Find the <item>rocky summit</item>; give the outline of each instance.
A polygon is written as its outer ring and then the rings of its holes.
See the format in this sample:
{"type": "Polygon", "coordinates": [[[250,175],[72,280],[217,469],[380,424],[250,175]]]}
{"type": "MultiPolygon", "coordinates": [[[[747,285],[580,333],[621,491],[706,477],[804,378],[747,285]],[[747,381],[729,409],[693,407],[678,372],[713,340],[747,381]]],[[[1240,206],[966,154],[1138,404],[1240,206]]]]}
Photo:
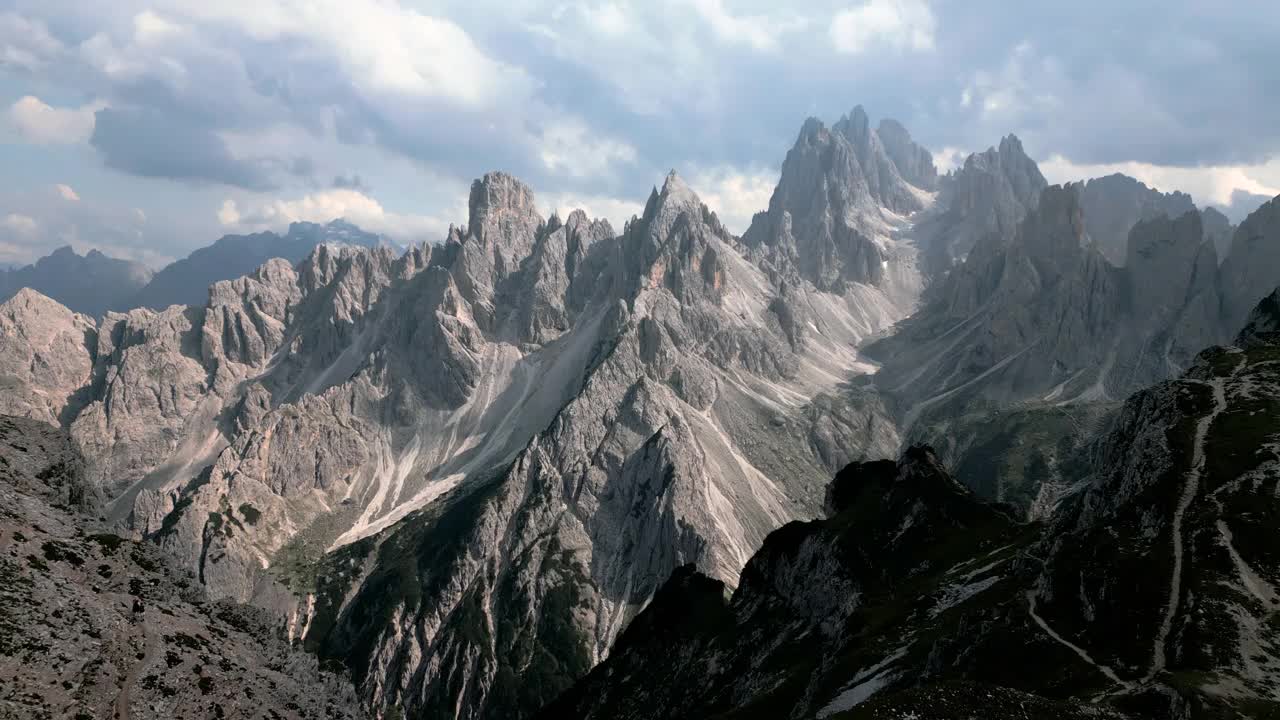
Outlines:
{"type": "Polygon", "coordinates": [[[490,172],[470,185],[465,215],[438,240],[399,248],[346,222],[296,223],[284,234],[229,236],[158,273],[128,301],[88,310],[25,287],[0,304],[0,481],[4,502],[3,708],[12,716],[499,718],[924,717],[1235,718],[1275,713],[1274,555],[1272,362],[1280,320],[1277,201],[1232,227],[1225,217],[1121,176],[1051,187],[1013,134],[944,173],[899,121],[873,121],[860,105],[829,126],[815,117],[801,124],[768,202],[738,237],[674,170],[620,228],[580,210],[543,216],[535,190],[507,172],[490,172]]]}

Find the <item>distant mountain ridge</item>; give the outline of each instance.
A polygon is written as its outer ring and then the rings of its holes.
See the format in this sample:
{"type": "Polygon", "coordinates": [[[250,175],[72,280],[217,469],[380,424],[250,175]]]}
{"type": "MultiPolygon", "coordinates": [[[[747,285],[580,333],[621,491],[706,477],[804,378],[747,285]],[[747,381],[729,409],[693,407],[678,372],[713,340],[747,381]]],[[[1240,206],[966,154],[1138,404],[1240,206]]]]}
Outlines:
{"type": "Polygon", "coordinates": [[[202,305],[206,300],[209,287],[221,280],[230,280],[250,274],[270,258],[282,258],[291,264],[300,261],[320,243],[335,243],[366,247],[394,244],[384,236],[364,231],[348,221],[337,219],[324,224],[293,222],[284,234],[267,231],[246,235],[227,235],[156,272],[140,263],[110,257],[95,248],[81,256],[69,246],[61,247],[30,265],[0,268],[0,302],[10,299],[22,288],[32,289],[76,312],[97,318],[109,311],[125,311],[140,307],[160,310],[173,305],[202,305]]]}
{"type": "Polygon", "coordinates": [[[82,256],[69,246],[63,246],[30,265],[0,271],[0,302],[6,301],[23,288],[30,288],[58,301],[73,311],[96,317],[120,304],[147,285],[153,277],[152,270],[139,263],[108,257],[96,249],[92,249],[82,256]]]}
{"type": "Polygon", "coordinates": [[[250,274],[269,259],[279,257],[292,264],[301,260],[319,244],[329,242],[371,247],[390,243],[385,237],[364,231],[349,222],[339,219],[322,225],[309,222],[293,222],[283,235],[268,231],[245,235],[227,235],[156,272],[147,284],[110,309],[125,310],[140,307],[160,310],[173,305],[202,305],[207,298],[208,288],[218,281],[233,279],[250,274]]]}

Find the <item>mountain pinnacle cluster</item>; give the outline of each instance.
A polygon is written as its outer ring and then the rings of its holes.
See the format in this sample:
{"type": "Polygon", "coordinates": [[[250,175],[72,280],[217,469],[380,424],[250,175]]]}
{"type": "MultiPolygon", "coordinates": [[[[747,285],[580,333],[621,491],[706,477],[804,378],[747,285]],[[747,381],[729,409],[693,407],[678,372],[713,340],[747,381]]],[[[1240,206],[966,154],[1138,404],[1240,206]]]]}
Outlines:
{"type": "Polygon", "coordinates": [[[621,229],[579,210],[543,217],[532,187],[497,171],[472,183],[466,217],[439,242],[400,248],[345,221],[223,239],[152,275],[68,250],[5,276],[0,314],[0,593],[0,708],[16,716],[487,718],[1244,718],[1280,713],[1275,450],[1280,268],[1280,198],[1233,228],[1224,216],[1121,175],[1051,187],[1013,134],[944,175],[899,121],[870,119],[860,105],[830,126],[810,117],[785,155],[775,192],[739,238],[674,170],[621,229]],[[53,266],[103,279],[94,297],[77,295],[41,274],[53,266]]]}

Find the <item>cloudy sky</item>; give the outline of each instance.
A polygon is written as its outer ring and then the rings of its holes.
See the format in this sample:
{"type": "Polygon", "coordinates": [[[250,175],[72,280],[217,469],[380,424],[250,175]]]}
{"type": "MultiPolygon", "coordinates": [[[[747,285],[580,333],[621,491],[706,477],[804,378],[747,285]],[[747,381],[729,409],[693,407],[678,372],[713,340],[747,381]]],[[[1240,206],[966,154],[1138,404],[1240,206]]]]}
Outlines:
{"type": "Polygon", "coordinates": [[[873,117],[899,118],[944,166],[1015,131],[1053,182],[1124,171],[1165,190],[1182,189],[1235,215],[1280,190],[1280,48],[1280,5],[1264,1],[1010,3],[1003,0],[822,0],[791,9],[770,0],[543,1],[291,0],[0,0],[0,263],[24,262],[66,243],[159,265],[223,235],[341,216],[404,241],[439,240],[450,222],[463,223],[469,181],[491,169],[509,170],[533,185],[544,209],[580,207],[618,223],[639,209],[650,187],[675,167],[737,232],[766,204],[781,160],[807,115],[832,122],[860,102],[873,117]]]}

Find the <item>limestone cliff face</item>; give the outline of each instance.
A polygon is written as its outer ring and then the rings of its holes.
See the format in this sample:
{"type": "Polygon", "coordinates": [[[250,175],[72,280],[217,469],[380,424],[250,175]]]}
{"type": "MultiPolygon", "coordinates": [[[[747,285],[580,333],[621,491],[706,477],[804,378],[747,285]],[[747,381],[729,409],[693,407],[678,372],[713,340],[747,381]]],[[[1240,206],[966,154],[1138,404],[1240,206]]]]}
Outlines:
{"type": "Polygon", "coordinates": [[[32,290],[22,289],[0,306],[0,409],[0,414],[20,416],[55,424],[78,411],[91,382],[97,339],[97,331],[91,318],[78,314],[32,290]]]}
{"type": "Polygon", "coordinates": [[[1120,266],[1126,264],[1130,231],[1138,222],[1163,217],[1174,219],[1197,210],[1190,196],[1182,192],[1161,193],[1130,177],[1118,173],[1081,183],[1079,188],[1082,204],[1085,209],[1086,229],[1090,241],[1096,243],[1100,251],[1113,265],[1120,266]]]}
{"type": "Polygon", "coordinates": [[[876,133],[886,152],[902,178],[907,182],[919,188],[930,191],[935,190],[938,183],[938,175],[931,153],[923,147],[915,143],[906,128],[896,120],[885,118],[880,121],[876,133]]]}
{"type": "Polygon", "coordinates": [[[743,238],[744,245],[764,256],[781,276],[793,271],[822,290],[838,290],[848,282],[875,284],[883,280],[882,265],[884,259],[879,248],[871,239],[879,219],[876,202],[855,150],[845,134],[827,129],[816,118],[805,122],[795,146],[787,154],[779,183],[770,201],[769,211],[756,215],[743,238]]]}
{"type": "Polygon", "coordinates": [[[826,459],[809,448],[810,437],[835,434],[862,456],[897,441],[874,400],[813,412],[757,394],[767,378],[790,385],[803,382],[812,357],[795,353],[778,330],[759,324],[770,317],[767,299],[753,294],[768,281],[735,252],[730,236],[684,183],[673,174],[622,236],[592,243],[587,264],[598,266],[596,316],[558,337],[565,353],[582,348],[572,397],[509,463],[474,479],[379,538],[360,541],[336,553],[320,586],[309,643],[326,655],[364,657],[355,670],[377,704],[398,704],[425,714],[450,713],[460,702],[466,717],[516,717],[548,701],[606,654],[615,637],[674,568],[691,562],[724,579],[735,578],[751,547],[782,521],[816,512],[826,459]]]}
{"type": "Polygon", "coordinates": [[[1215,249],[1205,240],[1199,214],[1193,211],[1173,219],[1162,215],[1137,223],[1129,233],[1125,266],[1114,267],[1088,237],[1088,215],[1077,184],[1042,190],[1036,209],[1025,217],[1012,237],[989,233],[945,279],[933,286],[926,307],[901,325],[897,333],[867,349],[869,354],[885,364],[875,379],[878,388],[897,399],[910,437],[923,441],[938,435],[940,450],[975,487],[987,481],[968,475],[972,453],[1007,453],[1018,443],[1001,436],[1004,432],[1039,437],[1067,413],[1078,430],[1032,465],[1016,462],[1009,471],[1022,473],[1026,487],[1008,487],[1016,501],[1032,513],[1044,511],[1065,482],[1061,470],[1087,442],[1103,415],[1114,410],[1118,399],[1142,386],[1179,373],[1189,365],[1200,348],[1231,339],[1221,309],[1229,294],[1219,276],[1215,249]],[[977,427],[989,425],[992,411],[1019,406],[1021,415],[1003,417],[1007,430],[993,434],[977,427]],[[973,444],[985,437],[986,452],[973,444]]]}
{"type": "Polygon", "coordinates": [[[965,260],[978,244],[993,236],[1008,240],[1026,215],[1037,206],[1039,194],[1048,185],[1035,162],[1026,155],[1020,140],[1016,136],[1010,135],[1002,139],[998,146],[969,156],[962,167],[939,180],[938,213],[919,230],[922,268],[926,276],[932,278],[944,276],[965,260]]]}
{"type": "Polygon", "coordinates": [[[1229,327],[1242,325],[1257,302],[1271,292],[1275,275],[1280,272],[1280,213],[1280,200],[1273,199],[1248,216],[1235,231],[1229,251],[1221,266],[1221,284],[1224,289],[1223,306],[1223,323],[1229,327]]]}

